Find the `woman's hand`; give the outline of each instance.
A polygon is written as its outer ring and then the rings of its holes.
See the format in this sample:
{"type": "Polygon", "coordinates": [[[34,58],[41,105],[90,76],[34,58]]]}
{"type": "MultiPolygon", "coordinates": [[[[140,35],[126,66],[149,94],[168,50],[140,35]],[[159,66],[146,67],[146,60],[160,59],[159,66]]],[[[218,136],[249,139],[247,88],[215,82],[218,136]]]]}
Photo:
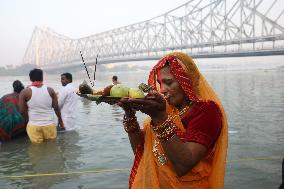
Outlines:
{"type": "Polygon", "coordinates": [[[154,122],[155,123],[159,123],[159,122],[164,120],[166,116],[166,101],[162,95],[156,91],[153,91],[153,90],[149,92],[144,99],[139,99],[129,98],[128,100],[129,106],[136,110],[140,111],[150,116],[154,122]]]}
{"type": "Polygon", "coordinates": [[[123,109],[125,112],[125,116],[128,117],[134,116],[136,112],[131,106],[131,102],[130,104],[129,99],[128,97],[125,97],[121,99],[117,104],[118,105],[123,108],[123,109]]]}

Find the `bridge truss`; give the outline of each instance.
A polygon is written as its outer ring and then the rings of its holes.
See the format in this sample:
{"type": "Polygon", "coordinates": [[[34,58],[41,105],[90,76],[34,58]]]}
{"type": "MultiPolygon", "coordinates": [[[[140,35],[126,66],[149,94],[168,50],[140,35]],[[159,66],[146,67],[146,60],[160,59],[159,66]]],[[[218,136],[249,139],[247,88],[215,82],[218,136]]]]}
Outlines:
{"type": "Polygon", "coordinates": [[[186,3],[176,8],[161,15],[148,20],[78,39],[73,39],[59,34],[48,28],[35,28],[23,59],[24,64],[28,63],[40,66],[50,66],[72,64],[81,61],[80,51],[84,54],[84,59],[88,62],[93,62],[98,55],[100,62],[114,62],[121,61],[153,59],[157,58],[168,52],[175,50],[181,50],[190,54],[196,57],[218,57],[218,55],[229,56],[244,54],[271,54],[271,52],[279,52],[284,54],[284,5],[283,0],[191,0],[186,3]]]}

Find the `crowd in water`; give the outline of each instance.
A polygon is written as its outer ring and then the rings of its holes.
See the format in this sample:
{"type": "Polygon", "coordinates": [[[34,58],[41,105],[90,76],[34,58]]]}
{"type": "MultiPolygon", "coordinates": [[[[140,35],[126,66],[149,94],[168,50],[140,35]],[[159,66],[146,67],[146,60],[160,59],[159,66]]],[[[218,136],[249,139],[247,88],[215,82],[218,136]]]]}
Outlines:
{"type": "Polygon", "coordinates": [[[59,93],[55,93],[54,89],[43,84],[43,71],[40,69],[32,69],[29,74],[31,84],[25,88],[21,81],[17,80],[13,82],[13,92],[5,95],[0,100],[0,141],[8,141],[23,135],[28,135],[28,136],[32,143],[40,143],[48,139],[55,139],[57,135],[57,130],[75,130],[75,113],[77,101],[77,96],[75,93],[75,88],[72,82],[72,74],[66,73],[61,74],[61,80],[62,88],[59,93]],[[58,123],[54,118],[54,112],[58,119],[58,123]]]}
{"type": "MultiPolygon", "coordinates": [[[[43,85],[43,71],[40,69],[33,69],[29,73],[31,84],[25,88],[22,82],[16,79],[12,84],[13,92],[2,96],[0,100],[0,142],[8,141],[24,135],[28,135],[32,143],[40,143],[47,139],[55,139],[58,130],[63,130],[70,131],[76,129],[75,120],[75,114],[78,98],[76,94],[76,90],[73,84],[73,78],[71,73],[65,73],[61,74],[61,80],[62,88],[59,93],[55,93],[53,88],[43,85]],[[58,118],[58,122],[54,121],[54,112],[58,118]]],[[[117,76],[112,76],[112,85],[120,84],[117,76]]]]}

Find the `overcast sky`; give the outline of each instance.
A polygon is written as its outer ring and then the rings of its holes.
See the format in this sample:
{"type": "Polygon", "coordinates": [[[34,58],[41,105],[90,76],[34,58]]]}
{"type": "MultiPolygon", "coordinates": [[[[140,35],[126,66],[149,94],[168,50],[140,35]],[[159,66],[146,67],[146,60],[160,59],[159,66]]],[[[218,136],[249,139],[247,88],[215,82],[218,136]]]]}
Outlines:
{"type": "Polygon", "coordinates": [[[21,64],[27,46],[35,26],[42,26],[50,28],[58,33],[74,38],[79,38],[130,24],[148,19],[161,14],[178,6],[188,1],[189,0],[0,0],[0,66],[12,64],[21,64]]]}
{"type": "MultiPolygon", "coordinates": [[[[116,28],[146,20],[166,12],[190,0],[0,0],[0,66],[11,65],[18,65],[22,63],[22,59],[35,26],[48,27],[56,32],[72,38],[79,38],[116,28]]],[[[278,8],[282,12],[284,5],[284,0],[279,0],[273,10],[278,8]]],[[[264,5],[265,9],[270,6],[264,5]]],[[[271,1],[265,0],[269,3],[271,1]]],[[[234,2],[236,0],[230,0],[234,2]]]]}

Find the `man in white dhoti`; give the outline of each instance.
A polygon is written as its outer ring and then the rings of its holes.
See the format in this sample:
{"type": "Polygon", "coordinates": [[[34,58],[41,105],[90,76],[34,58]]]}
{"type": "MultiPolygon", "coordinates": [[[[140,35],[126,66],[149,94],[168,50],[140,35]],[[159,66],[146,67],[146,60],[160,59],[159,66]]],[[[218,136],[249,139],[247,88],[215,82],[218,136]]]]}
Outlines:
{"type": "Polygon", "coordinates": [[[76,125],[75,124],[76,120],[76,116],[77,104],[78,98],[75,92],[76,89],[75,88],[72,82],[72,74],[68,73],[63,73],[61,76],[61,82],[63,87],[61,91],[59,93],[58,102],[62,117],[66,132],[67,131],[68,131],[76,129],[76,125]]]}

